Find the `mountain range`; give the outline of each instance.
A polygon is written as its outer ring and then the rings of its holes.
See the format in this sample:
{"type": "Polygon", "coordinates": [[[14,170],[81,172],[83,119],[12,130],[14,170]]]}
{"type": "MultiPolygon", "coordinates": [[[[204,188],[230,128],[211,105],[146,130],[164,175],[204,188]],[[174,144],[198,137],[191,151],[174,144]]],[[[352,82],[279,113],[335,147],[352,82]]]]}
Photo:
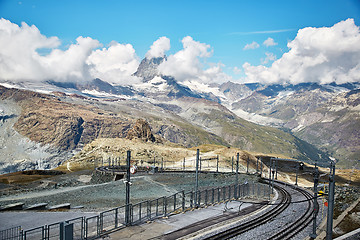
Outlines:
{"type": "Polygon", "coordinates": [[[251,152],[276,155],[289,158],[295,158],[322,165],[327,165],[331,157],[335,158],[340,166],[349,167],[355,166],[360,155],[359,127],[360,99],[360,83],[322,85],[315,83],[265,85],[260,83],[243,84],[228,82],[221,84],[201,84],[193,82],[181,83],[171,76],[159,74],[158,67],[166,58],[143,59],[134,75],[142,82],[129,86],[116,86],[99,79],[81,83],[48,81],[44,82],[2,82],[0,88],[0,139],[3,147],[0,151],[1,163],[1,171],[6,172],[26,169],[41,165],[46,168],[57,166],[81,150],[85,145],[98,138],[126,138],[139,123],[148,123],[158,143],[172,142],[187,147],[192,147],[202,144],[209,143],[235,147],[251,152]],[[42,163],[36,162],[40,158],[42,163]]]}

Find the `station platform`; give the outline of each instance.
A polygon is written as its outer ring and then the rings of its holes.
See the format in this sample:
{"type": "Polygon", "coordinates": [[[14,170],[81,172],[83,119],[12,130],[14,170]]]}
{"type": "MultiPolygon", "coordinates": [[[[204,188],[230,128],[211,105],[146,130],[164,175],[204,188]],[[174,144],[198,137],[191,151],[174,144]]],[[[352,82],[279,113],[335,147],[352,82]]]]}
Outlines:
{"type": "Polygon", "coordinates": [[[233,222],[240,221],[251,214],[255,214],[262,210],[260,209],[262,205],[257,204],[245,203],[237,201],[229,201],[231,202],[218,204],[204,208],[200,208],[188,211],[184,213],[175,214],[165,218],[160,218],[153,221],[125,228],[109,234],[103,237],[103,239],[130,239],[134,240],[157,239],[178,239],[186,235],[187,238],[194,234],[200,234],[202,230],[207,231],[215,227],[214,224],[218,227],[222,224],[227,224],[227,220],[233,222]]]}

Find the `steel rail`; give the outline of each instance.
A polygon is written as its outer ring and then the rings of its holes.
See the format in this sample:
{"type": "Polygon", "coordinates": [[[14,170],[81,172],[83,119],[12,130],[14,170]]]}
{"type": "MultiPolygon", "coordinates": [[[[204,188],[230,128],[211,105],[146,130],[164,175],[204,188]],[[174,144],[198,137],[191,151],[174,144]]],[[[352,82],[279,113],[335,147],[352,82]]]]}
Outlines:
{"type": "Polygon", "coordinates": [[[285,239],[289,239],[297,234],[301,231],[308,226],[308,224],[312,221],[313,211],[314,213],[313,201],[310,200],[314,198],[313,197],[312,194],[305,190],[297,187],[294,189],[301,193],[308,201],[308,203],[306,211],[296,220],[289,226],[274,234],[270,237],[267,239],[276,240],[285,239]]]}
{"type": "Polygon", "coordinates": [[[282,196],[280,202],[273,208],[269,211],[257,217],[235,227],[208,237],[204,239],[229,239],[241,234],[247,231],[255,228],[263,224],[264,224],[278,215],[286,209],[289,205],[291,201],[291,196],[287,190],[283,188],[278,185],[274,185],[274,186],[282,196]]]}

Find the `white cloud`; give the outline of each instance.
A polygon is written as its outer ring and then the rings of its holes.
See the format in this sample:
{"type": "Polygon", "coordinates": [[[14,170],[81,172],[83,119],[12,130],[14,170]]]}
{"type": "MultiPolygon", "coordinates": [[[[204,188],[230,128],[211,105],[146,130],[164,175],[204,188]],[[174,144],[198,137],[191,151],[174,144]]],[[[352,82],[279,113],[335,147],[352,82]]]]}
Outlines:
{"type": "Polygon", "coordinates": [[[75,44],[70,45],[68,49],[64,51],[57,49],[60,45],[60,40],[56,37],[47,37],[41,34],[39,30],[36,26],[28,26],[25,22],[19,26],[3,18],[0,21],[0,55],[0,79],[13,81],[26,80],[39,81],[51,79],[61,81],[77,81],[89,78],[88,67],[85,63],[86,58],[90,55],[92,50],[100,45],[98,41],[90,38],[78,37],[75,44]],[[46,55],[42,55],[37,52],[42,49],[49,49],[50,53],[46,55]]]}
{"type": "Polygon", "coordinates": [[[265,59],[261,59],[262,64],[266,64],[270,62],[271,61],[272,61],[276,60],[276,55],[272,54],[274,53],[269,52],[265,52],[266,57],[265,59]]]}
{"type": "Polygon", "coordinates": [[[243,65],[244,70],[247,77],[247,81],[272,83],[279,82],[287,82],[295,84],[303,82],[316,82],[323,84],[334,82],[341,83],[360,81],[360,31],[358,26],[356,26],[353,19],[348,19],[338,23],[331,27],[315,28],[310,27],[299,30],[295,39],[288,44],[289,51],[284,54],[269,67],[261,66],[251,66],[248,62],[243,65]]]}
{"type": "Polygon", "coordinates": [[[233,71],[235,74],[239,74],[242,73],[242,69],[235,66],[233,69],[233,71]]]}
{"type": "Polygon", "coordinates": [[[257,42],[253,41],[252,43],[248,44],[246,44],[244,48],[243,49],[243,50],[247,50],[259,48],[260,46],[257,42]]]}
{"type": "Polygon", "coordinates": [[[268,46],[266,47],[273,46],[277,45],[279,44],[275,42],[274,39],[273,39],[269,37],[269,38],[266,39],[263,43],[263,45],[268,46]]]}
{"type": "Polygon", "coordinates": [[[87,64],[91,65],[90,72],[93,78],[99,78],[105,81],[109,82],[113,84],[119,84],[128,85],[139,81],[140,80],[133,76],[132,75],[137,69],[139,65],[139,61],[137,56],[135,50],[131,44],[120,44],[116,42],[112,42],[109,48],[105,48],[96,50],[89,56],[87,60],[87,64]]]}
{"type": "Polygon", "coordinates": [[[206,63],[206,59],[212,55],[212,51],[210,45],[193,40],[190,36],[182,38],[183,49],[172,55],[168,56],[167,61],[165,61],[159,65],[159,71],[164,75],[174,76],[176,80],[183,82],[187,81],[210,82],[220,82],[228,80],[231,78],[222,71],[222,64],[206,63]]]}
{"type": "Polygon", "coordinates": [[[153,43],[153,44],[150,48],[150,50],[145,54],[146,58],[150,59],[152,58],[163,57],[168,50],[170,49],[170,40],[166,37],[162,36],[164,37],[161,37],[153,43]]]}
{"type": "Polygon", "coordinates": [[[112,42],[108,48],[96,49],[102,45],[98,41],[88,37],[78,37],[75,44],[71,44],[67,49],[61,51],[58,47],[62,44],[57,37],[47,37],[41,34],[39,30],[36,26],[28,26],[25,22],[19,26],[4,19],[0,19],[0,46],[7,46],[0,48],[0,80],[21,81],[41,81],[48,80],[76,82],[90,80],[94,78],[99,78],[114,84],[131,84],[139,80],[131,75],[136,71],[139,64],[138,58],[132,45],[112,42]]]}

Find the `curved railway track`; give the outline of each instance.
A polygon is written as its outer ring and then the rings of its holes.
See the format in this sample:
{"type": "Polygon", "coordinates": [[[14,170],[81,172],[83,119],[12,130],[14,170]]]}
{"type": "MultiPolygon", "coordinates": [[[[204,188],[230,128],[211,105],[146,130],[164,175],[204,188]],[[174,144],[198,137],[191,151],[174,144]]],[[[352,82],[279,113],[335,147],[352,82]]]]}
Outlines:
{"type": "MultiPolygon", "coordinates": [[[[205,239],[230,239],[238,236],[244,233],[270,221],[275,218],[284,211],[288,208],[292,201],[291,194],[285,188],[281,186],[282,182],[278,182],[274,186],[277,190],[281,198],[279,201],[275,202],[275,206],[269,211],[242,224],[235,227],[208,237],[205,239]]],[[[297,234],[305,228],[312,220],[313,208],[312,195],[307,191],[298,187],[292,188],[306,198],[299,202],[308,202],[306,211],[298,218],[289,225],[288,226],[277,231],[274,231],[270,237],[263,237],[266,239],[289,239],[297,234]]]]}
{"type": "Polygon", "coordinates": [[[244,223],[235,227],[222,232],[216,234],[205,239],[213,240],[211,239],[229,239],[239,235],[247,231],[263,224],[275,217],[285,210],[289,205],[291,201],[291,196],[288,191],[285,190],[285,189],[278,185],[274,185],[274,188],[276,188],[281,196],[280,202],[279,202],[269,211],[264,214],[259,216],[244,223]]]}
{"type": "Polygon", "coordinates": [[[289,226],[275,233],[270,237],[268,239],[276,240],[285,239],[289,239],[297,234],[301,231],[308,226],[308,225],[312,220],[312,218],[314,211],[313,201],[310,200],[313,198],[312,194],[305,190],[297,187],[293,188],[295,189],[303,195],[308,203],[306,211],[294,222],[289,226]]]}

